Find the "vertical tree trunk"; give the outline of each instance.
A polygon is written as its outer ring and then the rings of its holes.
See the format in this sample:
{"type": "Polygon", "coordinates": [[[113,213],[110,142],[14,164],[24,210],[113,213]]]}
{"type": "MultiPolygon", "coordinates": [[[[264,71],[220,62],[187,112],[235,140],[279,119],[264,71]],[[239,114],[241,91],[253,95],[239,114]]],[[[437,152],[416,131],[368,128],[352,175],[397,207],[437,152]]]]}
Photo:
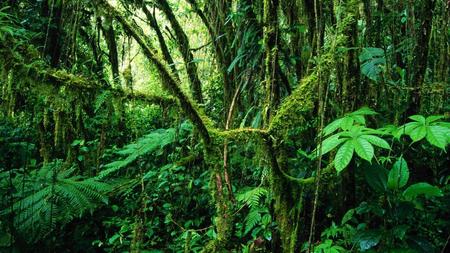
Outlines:
{"type": "Polygon", "coordinates": [[[175,78],[179,81],[180,79],[173,59],[170,53],[168,48],[161,30],[154,15],[155,14],[150,13],[149,9],[145,6],[143,6],[142,9],[147,18],[148,22],[149,20],[150,25],[156,33],[161,50],[162,53],[165,61],[167,62],[170,67],[175,78]]]}
{"type": "Polygon", "coordinates": [[[194,100],[198,103],[203,103],[202,89],[202,85],[198,75],[197,65],[194,61],[194,57],[190,49],[190,44],[187,36],[175,16],[167,1],[165,0],[158,0],[157,2],[159,7],[164,13],[171,25],[171,26],[175,33],[175,37],[184,61],[187,73],[191,86],[191,90],[194,100]]]}
{"type": "Polygon", "coordinates": [[[104,22],[106,23],[101,26],[104,34],[106,43],[108,47],[109,52],[108,54],[112,72],[113,78],[113,82],[117,88],[121,86],[119,70],[119,64],[118,57],[117,44],[116,37],[114,29],[112,20],[111,18],[107,18],[104,22]]]}
{"type": "Polygon", "coordinates": [[[43,1],[43,6],[42,11],[44,15],[49,19],[48,24],[46,36],[44,46],[44,54],[50,58],[50,65],[55,68],[59,66],[62,49],[62,43],[61,39],[63,30],[62,29],[62,25],[63,21],[62,16],[64,1],[60,1],[59,3],[55,1],[50,1],[50,6],[48,1],[43,1]]]}
{"type": "Polygon", "coordinates": [[[277,70],[278,54],[277,39],[278,41],[278,17],[277,13],[279,4],[278,0],[264,0],[264,13],[263,17],[264,23],[264,35],[263,33],[265,56],[265,80],[266,98],[265,113],[266,123],[270,122],[271,116],[279,104],[281,98],[280,93],[277,70]]]}
{"type": "Polygon", "coordinates": [[[429,46],[431,31],[433,16],[433,12],[435,4],[435,0],[424,0],[420,12],[416,16],[421,19],[421,24],[420,28],[418,32],[418,36],[416,46],[414,50],[414,63],[412,81],[410,85],[412,89],[411,99],[407,114],[410,115],[416,114],[420,112],[421,89],[424,82],[427,67],[429,50],[429,46]]]}
{"type": "MultiPolygon", "coordinates": [[[[190,4],[195,12],[200,18],[206,27],[208,31],[209,35],[214,47],[216,60],[218,61],[220,71],[221,71],[224,90],[224,108],[228,108],[231,103],[232,97],[233,78],[232,73],[228,73],[227,69],[230,63],[229,59],[225,55],[226,38],[223,38],[225,34],[220,34],[222,25],[226,21],[224,20],[220,21],[216,20],[210,21],[203,11],[199,7],[196,0],[187,0],[190,4]]],[[[219,11],[226,12],[228,9],[218,9],[219,11]]],[[[215,9],[215,4],[210,4],[212,9],[215,9]]],[[[219,15],[214,18],[219,19],[219,15]]],[[[225,117],[227,116],[225,112],[225,117]]]]}

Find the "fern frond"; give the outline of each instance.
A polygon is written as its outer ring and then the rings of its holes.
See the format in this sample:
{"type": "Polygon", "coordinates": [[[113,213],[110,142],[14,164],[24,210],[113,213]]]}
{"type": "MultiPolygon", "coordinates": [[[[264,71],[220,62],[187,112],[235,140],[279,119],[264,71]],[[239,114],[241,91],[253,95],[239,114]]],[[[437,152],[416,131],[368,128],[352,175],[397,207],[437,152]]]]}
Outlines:
{"type": "Polygon", "coordinates": [[[260,212],[258,208],[252,208],[249,213],[245,219],[245,229],[244,234],[246,234],[249,232],[261,221],[262,217],[260,212]]]}
{"type": "Polygon", "coordinates": [[[152,132],[139,139],[135,142],[125,146],[120,150],[115,153],[126,157],[120,160],[114,161],[104,166],[106,169],[100,172],[97,178],[102,179],[106,177],[115,172],[117,172],[121,169],[124,168],[135,161],[140,157],[156,151],[161,150],[166,146],[174,142],[175,140],[175,132],[176,132],[174,128],[167,129],[159,129],[152,132]]]}
{"type": "Polygon", "coordinates": [[[31,182],[26,184],[27,188],[20,191],[23,197],[17,201],[10,207],[0,211],[0,216],[13,215],[15,226],[19,232],[23,233],[30,242],[43,238],[59,224],[64,224],[70,221],[75,217],[80,216],[87,210],[91,211],[101,202],[107,203],[107,198],[106,193],[110,191],[110,187],[108,184],[91,179],[82,180],[78,177],[74,177],[66,178],[73,172],[69,171],[60,171],[63,163],[56,161],[30,174],[32,178],[28,180],[31,182]]]}
{"type": "Polygon", "coordinates": [[[237,200],[246,204],[250,207],[255,207],[259,205],[260,205],[261,199],[263,197],[267,197],[268,195],[268,190],[262,187],[256,187],[252,189],[237,195],[237,200]]]}

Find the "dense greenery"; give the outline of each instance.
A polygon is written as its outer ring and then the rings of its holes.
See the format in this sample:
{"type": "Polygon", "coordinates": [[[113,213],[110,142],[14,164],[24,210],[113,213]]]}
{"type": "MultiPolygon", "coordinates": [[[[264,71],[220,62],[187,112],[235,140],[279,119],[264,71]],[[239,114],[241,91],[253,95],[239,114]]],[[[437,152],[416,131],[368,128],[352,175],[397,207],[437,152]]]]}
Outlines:
{"type": "Polygon", "coordinates": [[[448,252],[450,248],[450,177],[448,149],[450,134],[448,93],[450,72],[450,2],[445,0],[392,1],[388,0],[39,0],[2,0],[0,9],[0,252],[325,252],[448,252]]]}

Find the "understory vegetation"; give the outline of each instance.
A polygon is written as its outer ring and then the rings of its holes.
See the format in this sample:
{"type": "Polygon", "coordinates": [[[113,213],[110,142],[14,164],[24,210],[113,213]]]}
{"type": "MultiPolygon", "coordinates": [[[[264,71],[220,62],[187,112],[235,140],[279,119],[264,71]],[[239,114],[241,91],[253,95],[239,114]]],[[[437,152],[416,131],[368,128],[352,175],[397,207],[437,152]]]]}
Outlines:
{"type": "Polygon", "coordinates": [[[0,6],[0,252],[129,252],[136,253],[179,252],[234,252],[331,253],[350,252],[437,253],[450,252],[450,170],[447,150],[450,139],[449,105],[450,49],[450,2],[444,0],[121,0],[2,0],[0,6]]]}

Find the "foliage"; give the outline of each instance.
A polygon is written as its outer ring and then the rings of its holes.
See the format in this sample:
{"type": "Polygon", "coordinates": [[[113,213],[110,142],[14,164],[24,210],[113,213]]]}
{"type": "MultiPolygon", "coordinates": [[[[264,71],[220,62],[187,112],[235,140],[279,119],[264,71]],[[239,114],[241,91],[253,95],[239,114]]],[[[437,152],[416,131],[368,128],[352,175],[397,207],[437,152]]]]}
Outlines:
{"type": "Polygon", "coordinates": [[[442,0],[400,1],[208,1],[194,0],[116,1],[0,0],[0,203],[0,252],[215,252],[448,252],[450,178],[449,159],[445,152],[450,139],[448,116],[449,43],[448,38],[449,2],[442,0]]]}
{"type": "Polygon", "coordinates": [[[13,216],[13,225],[17,230],[20,236],[29,241],[35,241],[45,237],[55,228],[57,224],[65,224],[77,217],[82,216],[86,210],[92,212],[101,203],[108,204],[108,199],[106,194],[110,189],[109,185],[92,179],[83,179],[79,175],[70,176],[75,172],[75,167],[65,169],[62,161],[57,160],[38,169],[28,172],[20,171],[14,172],[15,177],[6,172],[2,172],[1,188],[5,189],[12,186],[18,191],[10,198],[14,199],[14,203],[11,207],[4,209],[0,212],[1,216],[13,216]]]}
{"type": "Polygon", "coordinates": [[[361,73],[370,79],[377,82],[381,80],[381,73],[383,72],[383,68],[386,64],[385,54],[384,50],[380,48],[376,48],[368,47],[369,48],[364,48],[359,56],[359,59],[361,63],[361,73]]]}
{"type": "Polygon", "coordinates": [[[175,129],[160,129],[152,132],[144,136],[139,139],[134,143],[126,145],[121,149],[115,152],[118,154],[126,157],[123,159],[114,161],[105,165],[105,169],[100,172],[98,177],[101,179],[125,167],[140,157],[148,154],[155,151],[162,152],[163,148],[167,145],[171,144],[175,139],[175,129]]]}
{"type": "Polygon", "coordinates": [[[267,200],[271,198],[269,198],[269,192],[264,188],[260,187],[256,187],[240,193],[236,198],[239,202],[249,207],[248,213],[244,220],[245,222],[243,228],[242,234],[238,234],[239,237],[243,237],[250,232],[254,240],[257,236],[263,236],[266,240],[271,240],[272,235],[270,231],[270,227],[272,224],[272,218],[267,207],[267,200]]]}
{"type": "Polygon", "coordinates": [[[328,136],[340,128],[342,131],[328,137],[321,143],[321,155],[325,154],[331,151],[340,145],[336,152],[334,164],[337,171],[340,172],[350,163],[354,152],[361,158],[370,162],[374,156],[374,149],[373,145],[386,149],[390,149],[390,145],[383,139],[378,136],[382,134],[382,132],[376,130],[365,126],[366,122],[364,116],[367,115],[374,115],[375,112],[367,108],[363,108],[340,119],[335,120],[324,128],[324,136],[328,136]]]}

